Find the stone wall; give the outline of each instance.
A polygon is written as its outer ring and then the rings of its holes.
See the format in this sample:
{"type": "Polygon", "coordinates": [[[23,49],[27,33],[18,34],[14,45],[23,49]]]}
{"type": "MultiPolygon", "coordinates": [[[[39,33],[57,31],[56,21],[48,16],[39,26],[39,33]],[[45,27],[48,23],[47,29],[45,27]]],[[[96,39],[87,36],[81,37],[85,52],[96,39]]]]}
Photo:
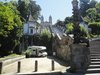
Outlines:
{"type": "Polygon", "coordinates": [[[88,47],[87,48],[85,43],[73,44],[73,39],[69,36],[64,35],[62,36],[56,35],[58,36],[55,36],[54,40],[53,38],[53,51],[56,52],[56,56],[66,61],[68,62],[66,63],[70,63],[71,68],[69,70],[70,72],[85,73],[85,72],[87,68],[90,63],[90,51],[88,47]]]}
{"type": "Polygon", "coordinates": [[[53,40],[53,51],[56,52],[56,56],[64,60],[69,62],[71,59],[70,54],[71,56],[70,45],[72,45],[73,41],[73,39],[69,36],[65,35],[61,36],[57,34],[53,40]]]}

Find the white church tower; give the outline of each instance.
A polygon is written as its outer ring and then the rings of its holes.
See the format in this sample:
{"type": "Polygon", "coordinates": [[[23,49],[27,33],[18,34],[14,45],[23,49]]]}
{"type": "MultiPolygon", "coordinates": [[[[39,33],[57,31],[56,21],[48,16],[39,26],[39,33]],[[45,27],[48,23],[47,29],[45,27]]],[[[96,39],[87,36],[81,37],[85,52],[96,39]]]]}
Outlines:
{"type": "Polygon", "coordinates": [[[49,16],[49,22],[52,26],[52,16],[49,16]]]}
{"type": "Polygon", "coordinates": [[[44,21],[44,17],[42,15],[40,21],[41,19],[41,25],[43,26],[47,26],[52,25],[52,16],[49,16],[48,21],[44,21]]]}
{"type": "Polygon", "coordinates": [[[49,16],[48,21],[44,21],[44,17],[42,15],[41,18],[41,30],[46,29],[50,30],[50,28],[52,25],[52,18],[53,17],[49,16]]]}
{"type": "Polygon", "coordinates": [[[41,17],[41,23],[45,22],[44,21],[44,17],[42,15],[41,17]]]}

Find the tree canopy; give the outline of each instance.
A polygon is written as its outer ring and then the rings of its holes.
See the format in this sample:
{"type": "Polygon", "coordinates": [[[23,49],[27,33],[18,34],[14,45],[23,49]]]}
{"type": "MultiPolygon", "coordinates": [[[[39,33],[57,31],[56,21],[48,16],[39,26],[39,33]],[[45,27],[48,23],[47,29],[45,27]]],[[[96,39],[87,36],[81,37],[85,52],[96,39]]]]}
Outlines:
{"type": "Polygon", "coordinates": [[[27,21],[30,14],[31,13],[34,20],[37,20],[40,14],[40,10],[41,10],[40,6],[36,4],[36,2],[32,0],[18,0],[18,5],[17,9],[19,10],[20,14],[24,20],[25,19],[27,21]]]}
{"type": "Polygon", "coordinates": [[[89,4],[87,4],[91,1],[89,0],[80,0],[80,12],[83,17],[86,15],[86,11],[89,7],[89,4]]]}
{"type": "Polygon", "coordinates": [[[0,43],[1,45],[0,50],[0,54],[3,55],[5,54],[3,53],[7,54],[14,50],[16,46],[17,45],[19,45],[17,44],[21,41],[19,40],[22,35],[22,22],[20,18],[19,14],[16,8],[16,6],[15,8],[12,4],[8,3],[4,3],[0,2],[0,43]]]}

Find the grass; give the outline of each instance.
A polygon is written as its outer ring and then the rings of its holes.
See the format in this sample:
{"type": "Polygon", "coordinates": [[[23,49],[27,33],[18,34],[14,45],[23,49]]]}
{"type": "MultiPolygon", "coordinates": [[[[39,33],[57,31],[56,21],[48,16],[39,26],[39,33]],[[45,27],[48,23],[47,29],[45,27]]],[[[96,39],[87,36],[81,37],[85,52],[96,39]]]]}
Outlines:
{"type": "Polygon", "coordinates": [[[5,60],[12,59],[23,55],[14,54],[10,54],[10,55],[0,58],[0,62],[5,60]]]}

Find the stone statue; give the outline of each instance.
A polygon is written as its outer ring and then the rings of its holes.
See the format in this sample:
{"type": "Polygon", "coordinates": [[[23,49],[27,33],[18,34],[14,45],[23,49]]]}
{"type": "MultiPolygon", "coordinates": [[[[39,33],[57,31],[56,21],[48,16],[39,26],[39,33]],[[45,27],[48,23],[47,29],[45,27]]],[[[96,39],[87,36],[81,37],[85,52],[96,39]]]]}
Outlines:
{"type": "Polygon", "coordinates": [[[78,6],[78,1],[77,0],[73,0],[72,2],[73,8],[73,18],[74,28],[73,32],[74,36],[74,43],[79,43],[80,42],[79,38],[80,40],[80,31],[79,22],[80,16],[78,6]]]}
{"type": "Polygon", "coordinates": [[[77,0],[73,0],[72,2],[73,8],[73,20],[74,28],[73,32],[74,36],[74,43],[78,44],[81,43],[86,43],[86,46],[89,47],[89,40],[85,38],[82,38],[81,36],[80,25],[79,27],[80,21],[80,13],[78,7],[78,1],[77,0]]]}

